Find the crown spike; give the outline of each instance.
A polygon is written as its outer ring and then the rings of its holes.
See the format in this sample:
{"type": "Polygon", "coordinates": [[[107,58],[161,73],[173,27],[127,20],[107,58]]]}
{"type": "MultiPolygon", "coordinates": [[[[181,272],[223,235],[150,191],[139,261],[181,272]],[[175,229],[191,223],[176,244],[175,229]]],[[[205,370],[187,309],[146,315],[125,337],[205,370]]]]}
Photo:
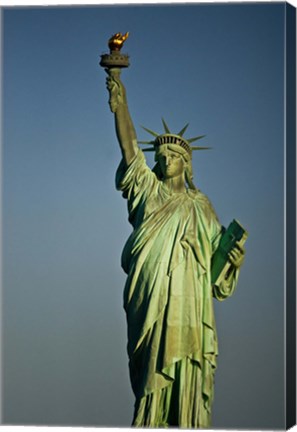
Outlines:
{"type": "Polygon", "coordinates": [[[162,120],[162,121],[165,132],[169,134],[171,133],[163,117],[162,120]]]}
{"type": "Polygon", "coordinates": [[[141,150],[144,152],[152,152],[156,150],[153,148],[145,148],[141,150]]]}
{"type": "Polygon", "coordinates": [[[183,135],[188,127],[189,125],[189,123],[187,123],[183,128],[177,135],[183,136],[183,135]]]}
{"type": "Polygon", "coordinates": [[[159,137],[157,136],[160,135],[155,132],[143,126],[141,126],[143,129],[155,137],[159,137]]]}
{"type": "Polygon", "coordinates": [[[139,145],[140,144],[145,144],[154,145],[155,143],[155,141],[137,141],[139,145]]]}
{"type": "Polygon", "coordinates": [[[188,143],[191,143],[200,139],[201,139],[207,135],[202,135],[200,136],[195,137],[188,139],[187,138],[188,143]]]}
{"type": "Polygon", "coordinates": [[[208,147],[196,146],[191,146],[191,150],[205,150],[212,149],[212,147],[208,147]]]}

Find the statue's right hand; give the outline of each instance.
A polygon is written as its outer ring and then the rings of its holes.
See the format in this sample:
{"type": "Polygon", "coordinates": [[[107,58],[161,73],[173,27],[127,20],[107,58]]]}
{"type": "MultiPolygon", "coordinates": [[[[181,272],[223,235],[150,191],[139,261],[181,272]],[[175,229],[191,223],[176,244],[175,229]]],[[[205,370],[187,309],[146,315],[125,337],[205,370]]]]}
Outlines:
{"type": "Polygon", "coordinates": [[[109,74],[109,75],[106,79],[106,85],[107,89],[109,92],[109,103],[111,111],[114,113],[116,112],[119,105],[125,103],[126,101],[125,89],[119,77],[114,75],[109,74]]]}

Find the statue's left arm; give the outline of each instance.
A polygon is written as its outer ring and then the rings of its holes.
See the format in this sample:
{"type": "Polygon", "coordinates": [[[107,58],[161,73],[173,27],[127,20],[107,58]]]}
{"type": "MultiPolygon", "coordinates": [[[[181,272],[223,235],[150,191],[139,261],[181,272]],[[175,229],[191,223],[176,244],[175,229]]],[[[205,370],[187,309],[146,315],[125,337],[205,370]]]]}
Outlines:
{"type": "MultiPolygon", "coordinates": [[[[237,242],[234,247],[229,254],[228,258],[230,265],[223,279],[217,284],[213,284],[213,295],[216,299],[221,301],[224,300],[232,295],[236,287],[239,275],[240,269],[243,263],[245,255],[245,251],[244,246],[237,242]]],[[[216,243],[219,242],[217,238],[216,243]]]]}

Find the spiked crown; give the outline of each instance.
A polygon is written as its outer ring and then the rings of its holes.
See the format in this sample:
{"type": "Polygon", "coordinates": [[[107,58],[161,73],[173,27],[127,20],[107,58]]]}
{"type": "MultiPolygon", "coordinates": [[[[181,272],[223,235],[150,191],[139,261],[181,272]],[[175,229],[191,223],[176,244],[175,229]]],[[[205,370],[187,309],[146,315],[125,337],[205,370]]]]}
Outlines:
{"type": "Polygon", "coordinates": [[[141,127],[156,138],[151,141],[139,141],[140,144],[148,144],[153,146],[148,148],[143,149],[143,151],[153,151],[157,150],[161,146],[167,144],[180,146],[191,156],[193,150],[201,150],[210,149],[210,147],[192,146],[189,144],[200,139],[206,135],[203,135],[187,139],[186,140],[183,136],[189,124],[186,124],[179,133],[175,134],[171,133],[164,119],[162,117],[162,121],[164,128],[165,134],[159,134],[143,126],[141,127]]]}

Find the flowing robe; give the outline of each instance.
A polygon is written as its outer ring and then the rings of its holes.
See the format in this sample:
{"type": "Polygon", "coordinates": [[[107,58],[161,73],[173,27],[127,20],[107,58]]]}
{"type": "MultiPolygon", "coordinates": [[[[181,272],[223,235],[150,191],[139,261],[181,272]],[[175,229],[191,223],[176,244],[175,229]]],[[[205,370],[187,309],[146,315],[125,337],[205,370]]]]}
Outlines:
{"type": "Polygon", "coordinates": [[[198,190],[179,193],[173,193],[156,176],[146,164],[143,153],[139,150],[136,156],[127,168],[122,160],[116,175],[116,185],[128,202],[129,220],[134,229],[124,248],[122,255],[122,266],[127,275],[124,293],[124,307],[127,317],[129,366],[131,383],[136,399],[133,425],[138,426],[155,426],[174,425],[187,428],[196,427],[208,427],[210,423],[211,406],[213,398],[213,383],[218,347],[213,305],[213,297],[222,300],[231,295],[235,288],[238,274],[236,269],[231,283],[225,281],[219,286],[212,286],[210,276],[211,258],[218,245],[221,236],[222,228],[208,199],[198,190]]]}

